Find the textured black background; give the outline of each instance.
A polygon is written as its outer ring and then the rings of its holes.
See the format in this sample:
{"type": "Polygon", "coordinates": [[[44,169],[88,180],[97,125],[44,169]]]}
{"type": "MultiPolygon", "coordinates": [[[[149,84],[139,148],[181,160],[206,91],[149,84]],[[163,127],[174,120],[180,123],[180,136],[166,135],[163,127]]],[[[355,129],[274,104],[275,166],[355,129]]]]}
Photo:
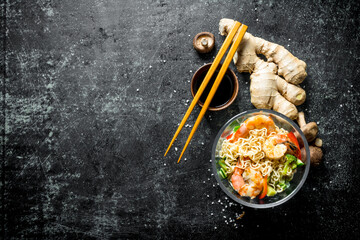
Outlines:
{"type": "MultiPolygon", "coordinates": [[[[169,238],[252,239],[266,238],[289,239],[300,237],[307,239],[354,239],[359,237],[359,153],[359,44],[359,1],[171,1],[61,0],[13,1],[1,1],[1,172],[1,239],[41,238],[50,239],[165,239],[169,238]],[[231,107],[223,111],[207,113],[179,165],[176,161],[190,131],[189,125],[184,129],[167,157],[162,156],[191,99],[189,82],[196,69],[212,60],[224,40],[218,33],[218,23],[222,17],[233,18],[248,25],[250,33],[285,46],[296,56],[307,63],[308,77],[301,85],[307,92],[307,101],[298,109],[305,112],[307,121],[317,121],[324,144],[324,161],[317,169],[312,167],[304,187],[289,202],[272,209],[256,210],[241,206],[226,197],[211,174],[210,153],[214,138],[221,126],[235,114],[251,108],[249,90],[249,75],[237,73],[240,85],[239,95],[231,107]],[[199,55],[192,47],[192,38],[200,31],[211,31],[216,37],[216,49],[209,54],[199,55]],[[244,210],[245,214],[241,220],[235,220],[244,210]]],[[[187,124],[192,125],[200,109],[197,105],[187,124]]]]}

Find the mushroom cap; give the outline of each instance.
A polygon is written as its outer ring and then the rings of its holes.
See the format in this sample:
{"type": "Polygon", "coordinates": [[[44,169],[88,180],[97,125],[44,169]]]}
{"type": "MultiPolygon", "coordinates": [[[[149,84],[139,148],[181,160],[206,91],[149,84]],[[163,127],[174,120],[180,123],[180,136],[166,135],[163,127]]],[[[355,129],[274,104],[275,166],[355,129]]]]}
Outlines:
{"type": "Polygon", "coordinates": [[[305,126],[301,127],[301,129],[305,136],[308,142],[312,142],[316,137],[318,133],[318,127],[316,123],[314,122],[309,122],[311,123],[307,123],[305,126]]]}
{"type": "Polygon", "coordinates": [[[196,50],[201,53],[207,53],[211,51],[214,47],[215,43],[215,38],[213,34],[209,32],[200,32],[194,37],[193,41],[193,45],[196,50]]]}
{"type": "MultiPolygon", "coordinates": [[[[312,166],[318,166],[321,162],[323,155],[322,149],[318,147],[314,146],[309,146],[310,154],[310,162],[312,166]]],[[[302,148],[301,151],[302,156],[306,156],[306,153],[305,148],[302,148]]]]}

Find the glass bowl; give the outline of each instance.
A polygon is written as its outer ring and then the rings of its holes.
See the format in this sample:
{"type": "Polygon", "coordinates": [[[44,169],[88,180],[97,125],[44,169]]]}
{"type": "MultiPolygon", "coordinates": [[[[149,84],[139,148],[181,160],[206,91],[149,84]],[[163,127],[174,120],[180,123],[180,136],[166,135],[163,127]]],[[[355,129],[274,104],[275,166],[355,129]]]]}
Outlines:
{"type": "Polygon", "coordinates": [[[243,205],[254,208],[268,208],[277,206],[287,201],[297,193],[303,185],[307,177],[310,166],[310,159],[309,146],[303,133],[298,126],[290,119],[282,114],[271,110],[263,109],[256,109],[243,112],[235,116],[223,125],[216,137],[212,149],[212,166],[214,174],[222,190],[231,198],[235,201],[243,205]],[[304,161],[305,165],[297,168],[292,180],[290,182],[290,186],[282,192],[270,197],[267,196],[262,199],[256,197],[252,199],[249,197],[242,197],[234,190],[227,178],[222,178],[219,174],[221,166],[217,163],[219,158],[218,153],[221,149],[221,145],[225,138],[233,132],[233,128],[243,122],[248,118],[260,114],[271,117],[277,126],[291,132],[298,133],[299,137],[298,136],[299,145],[305,147],[305,156],[302,156],[302,160],[304,161]]]}

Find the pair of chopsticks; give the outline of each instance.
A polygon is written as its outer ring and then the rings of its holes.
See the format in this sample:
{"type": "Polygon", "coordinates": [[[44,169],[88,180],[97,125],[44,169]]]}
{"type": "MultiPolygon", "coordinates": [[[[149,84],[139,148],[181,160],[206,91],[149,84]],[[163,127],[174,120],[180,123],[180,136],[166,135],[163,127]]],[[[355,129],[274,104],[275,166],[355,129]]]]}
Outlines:
{"type": "Polygon", "coordinates": [[[171,141],[164,155],[165,157],[185,124],[192,111],[206,87],[217,68],[226,51],[229,47],[235,36],[235,39],[228,53],[212,87],[194,125],[177,162],[179,163],[184,153],[192,138],[200,123],[212,100],[215,94],[217,89],[223,78],[240,43],[248,27],[247,26],[236,21],[233,26],[232,29],[228,35],[225,40],[207,73],[195,96],[182,120],[171,141]]]}

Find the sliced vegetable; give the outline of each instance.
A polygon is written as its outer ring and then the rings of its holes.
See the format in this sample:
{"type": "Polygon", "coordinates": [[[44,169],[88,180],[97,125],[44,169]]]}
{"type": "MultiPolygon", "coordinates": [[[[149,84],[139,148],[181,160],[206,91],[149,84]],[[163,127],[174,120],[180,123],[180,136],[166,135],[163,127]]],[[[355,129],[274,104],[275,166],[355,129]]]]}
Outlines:
{"type": "Polygon", "coordinates": [[[231,139],[231,138],[233,135],[233,133],[232,133],[226,137],[227,140],[231,139]]]}
{"type": "Polygon", "coordinates": [[[240,125],[239,125],[235,127],[234,126],[233,132],[236,132],[240,127],[240,125]]]}
{"type": "Polygon", "coordinates": [[[290,183],[289,185],[289,182],[284,182],[286,181],[279,183],[279,186],[284,190],[289,187],[290,183]]]}
{"type": "Polygon", "coordinates": [[[218,163],[222,169],[223,168],[225,170],[227,170],[227,167],[225,163],[226,162],[220,161],[218,163]]]}
{"type": "Polygon", "coordinates": [[[287,161],[292,162],[297,160],[298,159],[294,156],[290,154],[286,154],[285,156],[287,160],[287,161]]]}
{"type": "Polygon", "coordinates": [[[225,170],[222,168],[221,168],[218,173],[219,173],[220,176],[225,179],[226,177],[227,179],[227,174],[225,170]]]}
{"type": "Polygon", "coordinates": [[[297,152],[297,156],[295,156],[301,160],[302,159],[301,156],[300,146],[296,137],[293,132],[289,132],[287,135],[291,142],[293,142],[296,146],[298,150],[297,152]]]}
{"type": "Polygon", "coordinates": [[[294,162],[295,161],[296,163],[297,158],[295,156],[288,154],[285,155],[285,156],[287,160],[285,163],[284,168],[282,172],[282,175],[286,175],[289,168],[290,163],[294,162]]]}
{"type": "Polygon", "coordinates": [[[301,166],[306,165],[299,159],[298,158],[296,162],[297,166],[301,166]]]}
{"type": "Polygon", "coordinates": [[[240,127],[240,125],[236,126],[235,126],[233,130],[233,133],[232,133],[225,138],[228,140],[232,138],[230,137],[232,137],[234,133],[236,133],[240,127]]]}
{"type": "Polygon", "coordinates": [[[259,196],[259,200],[260,199],[264,198],[267,194],[268,190],[266,189],[268,189],[267,180],[267,174],[264,178],[263,185],[263,189],[261,195],[259,196]]]}
{"type": "Polygon", "coordinates": [[[274,196],[277,192],[276,193],[275,189],[270,186],[268,186],[267,189],[267,194],[266,195],[270,197],[270,196],[274,196]]]}

